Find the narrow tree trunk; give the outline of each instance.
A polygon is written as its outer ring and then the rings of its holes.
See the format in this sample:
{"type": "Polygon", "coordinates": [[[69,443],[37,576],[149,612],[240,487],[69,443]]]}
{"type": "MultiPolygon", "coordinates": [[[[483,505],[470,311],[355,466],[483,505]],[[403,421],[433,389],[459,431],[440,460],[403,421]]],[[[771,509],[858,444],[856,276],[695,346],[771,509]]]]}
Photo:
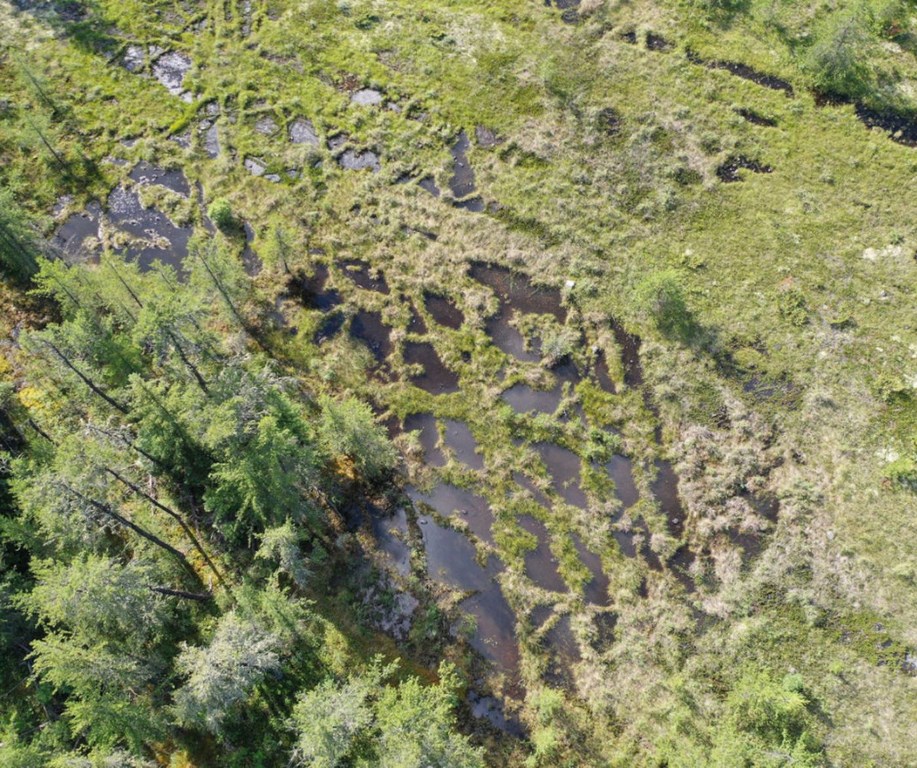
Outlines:
{"type": "Polygon", "coordinates": [[[189,526],[180,514],[160,502],[137,485],[109,467],[105,467],[105,471],[135,493],[145,499],[155,507],[168,515],[179,524],[197,551],[203,558],[222,586],[226,586],[221,574],[189,526]]]}
{"type": "Polygon", "coordinates": [[[128,408],[110,396],[95,384],[70,362],[68,358],[52,343],[43,339],[43,343],[52,350],[65,365],[69,369],[75,373],[92,391],[121,413],[127,415],[129,412],[128,408]]]}
{"type": "Polygon", "coordinates": [[[100,502],[85,495],[66,483],[58,481],[61,487],[72,495],[85,502],[106,516],[133,531],[141,537],[174,556],[198,584],[201,579],[184,554],[155,535],[147,531],[113,510],[110,505],[100,502]]]}

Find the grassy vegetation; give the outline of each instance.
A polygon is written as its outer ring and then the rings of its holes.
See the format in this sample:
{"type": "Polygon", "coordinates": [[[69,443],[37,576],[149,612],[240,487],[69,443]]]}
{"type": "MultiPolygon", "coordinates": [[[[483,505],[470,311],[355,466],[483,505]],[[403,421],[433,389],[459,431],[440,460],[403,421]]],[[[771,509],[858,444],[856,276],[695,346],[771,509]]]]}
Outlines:
{"type": "MultiPolygon", "coordinates": [[[[452,2],[112,2],[96,0],[74,21],[49,4],[0,4],[0,203],[0,218],[35,249],[60,218],[106,198],[139,160],[183,170],[193,190],[188,199],[153,184],[143,188],[143,204],[204,232],[204,211],[219,231],[205,234],[241,259],[246,221],[264,268],[251,280],[235,270],[248,338],[224,308],[206,322],[229,346],[268,356],[315,404],[341,477],[373,479],[384,473],[355,449],[369,439],[383,468],[393,460],[378,433],[363,433],[371,404],[381,419],[423,413],[467,423],[485,467],[470,471],[440,441],[448,462],[441,469],[424,464],[412,435],[398,435],[403,482],[427,490],[444,480],[486,498],[494,517],[492,544],[473,536],[480,561],[495,552],[506,566],[497,579],[516,620],[523,696],[511,675],[490,670],[449,627],[461,617],[460,594],[428,578],[419,526],[412,518],[406,537],[415,549],[408,574],[378,576],[388,594],[411,592],[423,601],[410,637],[395,644],[358,625],[365,585],[334,572],[322,586],[341,589],[338,599],[316,590],[317,610],[353,644],[332,663],[341,678],[351,657],[365,670],[379,646],[423,670],[449,658],[474,681],[484,675],[527,729],[523,740],[464,718],[493,765],[912,765],[916,759],[912,727],[917,698],[907,657],[917,645],[915,482],[917,339],[912,317],[917,245],[913,206],[917,151],[860,122],[856,105],[901,116],[917,113],[917,13],[909,2],[794,3],[582,0],[574,17],[532,0],[452,2]],[[523,334],[541,338],[544,361],[521,362],[494,346],[484,326],[497,309],[495,294],[467,274],[475,260],[507,265],[564,294],[566,324],[546,315],[514,317],[523,334]],[[568,357],[584,369],[602,350],[616,391],[607,392],[592,374],[565,390],[556,413],[517,414],[499,395],[517,382],[550,391],[552,365],[568,357]],[[460,381],[459,391],[435,395],[411,384],[403,349],[410,341],[428,341],[460,381]],[[194,62],[183,83],[191,101],[168,94],[148,60],[134,73],[121,66],[129,45],[183,52],[194,62]],[[326,313],[301,304],[292,276],[309,276],[324,264],[346,319],[341,332],[317,342],[326,313]],[[533,446],[549,441],[577,453],[587,506],[565,501],[533,446]],[[451,204],[452,146],[461,129],[472,139],[468,159],[487,210],[478,214],[451,204]],[[539,542],[517,522],[522,514],[542,521],[565,592],[546,590],[524,564],[539,542]],[[367,347],[347,333],[358,311],[378,312],[391,329],[393,353],[379,372],[367,347]],[[547,633],[566,615],[578,650],[566,683],[549,677],[547,633]],[[685,515],[681,531],[673,531],[652,490],[661,458],[673,462],[685,515]],[[614,453],[630,458],[639,501],[623,511],[603,465],[614,453]],[[628,384],[611,318],[640,335],[643,384],[628,384]],[[573,534],[598,558],[609,581],[607,606],[583,599],[592,575],[574,545],[573,534]],[[359,289],[340,262],[360,258],[384,275],[390,294],[359,289]],[[423,303],[430,291],[448,297],[465,315],[460,329],[439,325],[423,303]],[[337,160],[346,150],[376,152],[381,170],[347,171],[337,160]],[[736,62],[786,82],[792,93],[736,75],[721,63],[736,62]],[[772,170],[737,169],[738,182],[723,182],[716,171],[740,157],[772,170]],[[663,563],[626,555],[619,540],[629,534],[663,563]],[[292,143],[290,128],[308,118],[319,142],[292,143]],[[669,558],[689,546],[688,588],[669,558]],[[208,157],[204,119],[216,125],[220,154],[208,157]],[[520,472],[550,501],[550,511],[516,483],[520,472]],[[361,87],[383,94],[377,107],[351,103],[361,87]],[[762,498],[780,503],[775,520],[753,507],[762,498]],[[435,198],[415,183],[426,176],[443,192],[435,198]],[[479,125],[494,133],[495,143],[476,138],[479,125]],[[259,177],[244,165],[253,158],[265,166],[259,177]]],[[[53,404],[12,347],[2,374],[16,392],[14,406],[44,418],[53,404]]],[[[54,309],[34,306],[12,282],[3,295],[5,329],[46,322],[54,309]]],[[[338,505],[395,498],[370,483],[338,505]]],[[[219,764],[202,749],[193,764],[219,764]]]]}

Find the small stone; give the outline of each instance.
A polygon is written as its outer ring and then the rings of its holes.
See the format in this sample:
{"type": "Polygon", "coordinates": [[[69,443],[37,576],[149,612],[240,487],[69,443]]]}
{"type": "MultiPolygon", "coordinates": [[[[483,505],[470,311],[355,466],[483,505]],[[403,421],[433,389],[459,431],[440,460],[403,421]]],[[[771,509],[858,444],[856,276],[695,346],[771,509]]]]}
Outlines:
{"type": "Polygon", "coordinates": [[[273,135],[278,130],[278,126],[275,120],[270,116],[263,116],[256,121],[255,126],[255,131],[263,135],[268,136],[273,135]]]}
{"type": "Polygon", "coordinates": [[[351,96],[352,103],[364,106],[377,106],[381,104],[383,99],[382,95],[378,90],[368,88],[355,91],[351,96]]]}
{"type": "Polygon", "coordinates": [[[247,158],[244,163],[245,168],[254,176],[259,177],[265,173],[267,167],[260,161],[253,158],[247,158]]]}
{"type": "Polygon", "coordinates": [[[315,146],[319,145],[319,138],[311,121],[303,118],[298,118],[290,125],[289,130],[290,141],[295,144],[305,144],[315,146]]]}

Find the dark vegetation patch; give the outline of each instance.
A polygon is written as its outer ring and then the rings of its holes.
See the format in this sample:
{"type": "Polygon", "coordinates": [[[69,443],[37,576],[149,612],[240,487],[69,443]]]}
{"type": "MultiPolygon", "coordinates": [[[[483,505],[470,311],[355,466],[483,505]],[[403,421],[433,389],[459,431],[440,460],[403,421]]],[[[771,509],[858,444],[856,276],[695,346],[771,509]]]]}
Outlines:
{"type": "Polygon", "coordinates": [[[771,118],[765,116],[749,108],[738,108],[734,111],[749,122],[756,125],[769,127],[773,127],[777,125],[777,121],[771,118]]]}
{"type": "Polygon", "coordinates": [[[662,36],[654,33],[647,33],[646,40],[646,45],[648,49],[661,52],[667,52],[673,49],[674,45],[662,36]]]}
{"type": "Polygon", "coordinates": [[[737,156],[729,158],[717,168],[716,173],[719,179],[725,183],[737,182],[741,181],[741,177],[739,173],[739,169],[746,169],[756,173],[770,174],[773,170],[772,167],[744,156],[737,156]]]}
{"type": "Polygon", "coordinates": [[[687,59],[692,63],[704,66],[711,69],[725,70],[736,76],[753,82],[761,86],[775,90],[783,91],[788,98],[794,97],[794,89],[790,83],[775,76],[760,72],[745,64],[738,62],[715,60],[705,60],[694,51],[688,50],[686,54],[687,59]]]}

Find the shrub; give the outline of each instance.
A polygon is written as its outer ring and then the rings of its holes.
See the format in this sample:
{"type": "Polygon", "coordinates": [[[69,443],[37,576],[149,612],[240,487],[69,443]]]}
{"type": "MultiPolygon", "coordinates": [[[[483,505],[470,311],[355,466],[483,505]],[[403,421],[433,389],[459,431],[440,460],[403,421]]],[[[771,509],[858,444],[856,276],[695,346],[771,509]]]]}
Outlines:
{"type": "Polygon", "coordinates": [[[862,12],[856,11],[844,14],[833,14],[816,34],[816,38],[804,61],[804,68],[811,76],[814,88],[818,91],[854,99],[862,98],[871,92],[874,78],[869,62],[869,54],[873,41],[867,20],[862,12]]]}
{"type": "Polygon", "coordinates": [[[669,269],[659,272],[653,273],[641,281],[636,288],[636,299],[638,307],[644,318],[655,324],[658,329],[667,335],[686,338],[692,335],[697,328],[685,302],[680,276],[676,270],[669,269]]]}
{"type": "Polygon", "coordinates": [[[224,231],[233,228],[236,224],[236,220],[229,201],[222,196],[213,200],[208,209],[208,216],[217,228],[224,231]]]}

